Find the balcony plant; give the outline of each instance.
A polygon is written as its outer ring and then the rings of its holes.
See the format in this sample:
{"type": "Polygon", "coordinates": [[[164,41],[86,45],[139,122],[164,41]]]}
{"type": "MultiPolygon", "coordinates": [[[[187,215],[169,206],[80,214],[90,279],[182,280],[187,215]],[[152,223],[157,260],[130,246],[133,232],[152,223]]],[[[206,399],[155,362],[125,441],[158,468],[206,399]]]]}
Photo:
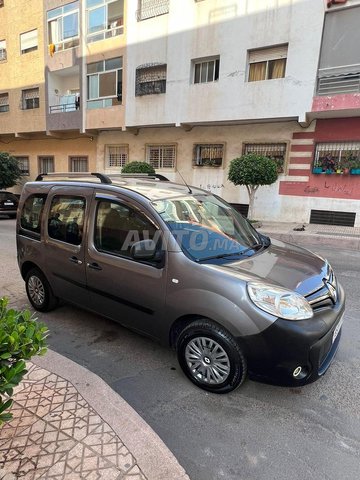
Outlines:
{"type": "Polygon", "coordinates": [[[321,166],[323,171],[327,174],[331,174],[336,172],[337,167],[337,163],[333,156],[330,153],[321,159],[321,166]]]}

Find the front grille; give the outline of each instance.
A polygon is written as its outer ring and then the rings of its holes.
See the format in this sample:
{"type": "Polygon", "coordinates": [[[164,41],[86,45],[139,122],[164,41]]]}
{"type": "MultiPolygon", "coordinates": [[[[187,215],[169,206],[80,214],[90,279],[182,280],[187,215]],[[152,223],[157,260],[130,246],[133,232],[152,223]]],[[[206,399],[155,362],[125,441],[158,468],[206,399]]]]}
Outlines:
{"type": "Polygon", "coordinates": [[[304,296],[305,297],[313,309],[315,311],[323,308],[327,308],[332,307],[336,304],[337,298],[337,284],[335,275],[331,268],[329,267],[327,276],[323,280],[323,285],[316,290],[304,296]],[[335,291],[335,296],[331,293],[335,291]]]}

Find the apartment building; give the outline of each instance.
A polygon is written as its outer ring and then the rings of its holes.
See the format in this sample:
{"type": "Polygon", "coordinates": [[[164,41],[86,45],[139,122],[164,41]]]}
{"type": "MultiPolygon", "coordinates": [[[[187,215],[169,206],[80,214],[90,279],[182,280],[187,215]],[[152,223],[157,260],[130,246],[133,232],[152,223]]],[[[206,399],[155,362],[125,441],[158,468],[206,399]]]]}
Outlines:
{"type": "Polygon", "coordinates": [[[187,182],[213,191],[245,211],[248,200],[245,188],[236,187],[226,180],[230,161],[245,152],[261,152],[276,159],[279,166],[279,178],[275,185],[258,189],[254,215],[259,219],[305,222],[310,220],[344,222],[360,225],[360,176],[344,173],[340,162],[359,151],[358,141],[360,60],[354,47],[360,0],[81,0],[70,2],[66,0],[0,0],[0,147],[21,159],[25,179],[34,178],[39,172],[96,170],[109,173],[118,172],[127,161],[145,160],[170,179],[181,181],[179,171],[187,182]],[[338,168],[328,171],[324,159],[331,153],[338,168]]]}

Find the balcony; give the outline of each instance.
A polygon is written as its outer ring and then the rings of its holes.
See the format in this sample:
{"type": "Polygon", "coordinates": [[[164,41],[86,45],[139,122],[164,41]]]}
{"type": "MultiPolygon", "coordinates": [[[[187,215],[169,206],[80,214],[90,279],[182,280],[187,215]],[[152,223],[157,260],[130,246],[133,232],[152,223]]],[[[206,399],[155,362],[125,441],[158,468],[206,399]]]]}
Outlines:
{"type": "Polygon", "coordinates": [[[80,85],[80,73],[78,65],[65,69],[48,73],[47,84],[48,107],[47,120],[47,130],[65,130],[80,129],[81,123],[80,85]]]}

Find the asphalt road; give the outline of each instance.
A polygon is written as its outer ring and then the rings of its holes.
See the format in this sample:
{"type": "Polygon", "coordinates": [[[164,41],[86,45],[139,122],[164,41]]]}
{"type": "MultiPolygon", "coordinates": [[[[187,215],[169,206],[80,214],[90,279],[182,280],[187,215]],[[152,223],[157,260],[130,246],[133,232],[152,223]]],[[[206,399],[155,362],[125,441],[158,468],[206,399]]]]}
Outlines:
{"type": "MultiPolygon", "coordinates": [[[[191,384],[181,373],[174,353],[105,319],[67,305],[47,314],[37,314],[48,325],[51,332],[49,343],[51,348],[86,367],[100,376],[134,408],[158,434],[172,451],[186,470],[192,480],[358,480],[360,476],[360,276],[360,253],[341,251],[341,238],[333,249],[315,247],[316,251],[329,259],[347,293],[347,307],[340,348],[334,363],[324,377],[315,383],[298,389],[276,387],[248,381],[239,389],[231,394],[219,396],[202,391],[191,384]]],[[[11,302],[19,307],[28,306],[24,285],[17,270],[14,220],[0,219],[0,295],[10,295],[11,302]]]]}

